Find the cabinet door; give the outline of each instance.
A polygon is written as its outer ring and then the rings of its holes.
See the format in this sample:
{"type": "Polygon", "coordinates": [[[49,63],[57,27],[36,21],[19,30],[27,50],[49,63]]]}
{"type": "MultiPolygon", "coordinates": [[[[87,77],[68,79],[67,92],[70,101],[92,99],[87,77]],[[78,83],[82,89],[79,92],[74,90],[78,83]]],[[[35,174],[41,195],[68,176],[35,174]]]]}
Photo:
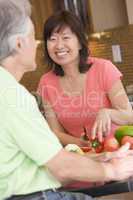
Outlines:
{"type": "Polygon", "coordinates": [[[51,15],[53,11],[52,0],[30,0],[30,1],[32,5],[32,18],[35,25],[36,33],[36,38],[38,39],[42,39],[43,27],[45,20],[51,15]]]}

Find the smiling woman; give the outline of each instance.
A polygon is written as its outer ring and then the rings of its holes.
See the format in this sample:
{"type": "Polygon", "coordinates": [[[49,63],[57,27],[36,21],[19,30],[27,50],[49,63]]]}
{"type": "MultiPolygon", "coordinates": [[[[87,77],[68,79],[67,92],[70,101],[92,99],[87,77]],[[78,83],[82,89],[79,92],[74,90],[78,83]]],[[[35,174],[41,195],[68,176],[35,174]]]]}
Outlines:
{"type": "Polygon", "coordinates": [[[131,105],[129,103],[128,98],[124,90],[121,80],[122,74],[110,61],[98,58],[93,58],[89,56],[88,42],[84,32],[83,25],[77,16],[70,12],[66,11],[61,11],[56,13],[48,18],[44,26],[44,53],[45,59],[51,70],[42,76],[38,88],[38,92],[42,97],[44,104],[45,115],[49,125],[64,146],[68,144],[75,144],[81,147],[85,147],[88,146],[88,140],[97,138],[101,143],[105,137],[109,137],[109,135],[114,134],[114,130],[120,125],[130,123],[132,122],[133,116],[131,105]],[[87,140],[83,140],[83,135],[86,135],[87,140]]]}
{"type": "Polygon", "coordinates": [[[123,88],[121,81],[122,74],[120,72],[111,62],[103,59],[89,57],[88,42],[85,36],[82,25],[77,17],[70,12],[66,11],[61,11],[49,17],[44,26],[44,53],[45,59],[51,69],[51,71],[44,75],[41,79],[38,89],[39,94],[41,95],[44,102],[44,108],[46,113],[46,117],[50,126],[57,135],[63,144],[73,143],[83,147],[89,144],[87,142],[82,140],[82,138],[84,131],[83,127],[85,127],[88,139],[97,137],[101,141],[103,137],[113,133],[117,126],[129,123],[132,121],[132,109],[129,103],[128,98],[123,88]]]}

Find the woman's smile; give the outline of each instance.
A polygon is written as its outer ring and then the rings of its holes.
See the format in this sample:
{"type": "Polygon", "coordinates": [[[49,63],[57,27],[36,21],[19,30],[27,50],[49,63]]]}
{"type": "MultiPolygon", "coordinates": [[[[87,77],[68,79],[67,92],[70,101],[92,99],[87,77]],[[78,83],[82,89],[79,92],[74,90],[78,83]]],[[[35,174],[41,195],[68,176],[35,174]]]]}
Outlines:
{"type": "Polygon", "coordinates": [[[61,50],[63,51],[56,51],[55,53],[58,58],[62,58],[63,56],[63,58],[69,54],[69,53],[68,49],[67,51],[65,50],[61,50]]]}

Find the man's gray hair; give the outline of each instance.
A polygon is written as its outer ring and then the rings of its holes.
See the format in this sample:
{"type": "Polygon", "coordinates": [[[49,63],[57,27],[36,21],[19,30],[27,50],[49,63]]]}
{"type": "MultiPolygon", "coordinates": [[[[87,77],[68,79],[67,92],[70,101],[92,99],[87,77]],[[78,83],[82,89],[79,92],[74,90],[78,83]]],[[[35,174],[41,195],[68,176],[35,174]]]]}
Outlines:
{"type": "Polygon", "coordinates": [[[18,34],[23,34],[25,35],[29,30],[29,18],[31,14],[31,6],[29,2],[29,0],[0,0],[0,61],[1,61],[10,55],[14,53],[15,53],[14,44],[13,45],[14,40],[11,40],[12,37],[18,34]]]}

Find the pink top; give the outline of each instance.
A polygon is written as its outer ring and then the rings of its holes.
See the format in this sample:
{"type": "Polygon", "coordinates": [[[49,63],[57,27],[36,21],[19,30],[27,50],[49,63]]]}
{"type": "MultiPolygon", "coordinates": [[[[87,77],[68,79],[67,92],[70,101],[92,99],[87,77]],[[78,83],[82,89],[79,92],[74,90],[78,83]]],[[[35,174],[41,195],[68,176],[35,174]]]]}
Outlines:
{"type": "MultiPolygon", "coordinates": [[[[59,80],[59,76],[55,75],[52,70],[43,75],[41,79],[39,84],[38,91],[42,98],[49,102],[55,112],[60,123],[68,133],[76,137],[80,137],[84,132],[83,127],[86,127],[87,133],[88,134],[90,133],[98,111],[102,108],[111,108],[111,104],[109,99],[107,93],[112,87],[114,83],[122,77],[122,75],[118,69],[109,61],[104,59],[94,58],[89,58],[89,60],[92,64],[91,68],[87,72],[86,81],[83,94],[78,96],[69,96],[65,93],[61,87],[59,80]]],[[[113,133],[117,125],[112,124],[112,128],[111,133],[113,133]]]]}

